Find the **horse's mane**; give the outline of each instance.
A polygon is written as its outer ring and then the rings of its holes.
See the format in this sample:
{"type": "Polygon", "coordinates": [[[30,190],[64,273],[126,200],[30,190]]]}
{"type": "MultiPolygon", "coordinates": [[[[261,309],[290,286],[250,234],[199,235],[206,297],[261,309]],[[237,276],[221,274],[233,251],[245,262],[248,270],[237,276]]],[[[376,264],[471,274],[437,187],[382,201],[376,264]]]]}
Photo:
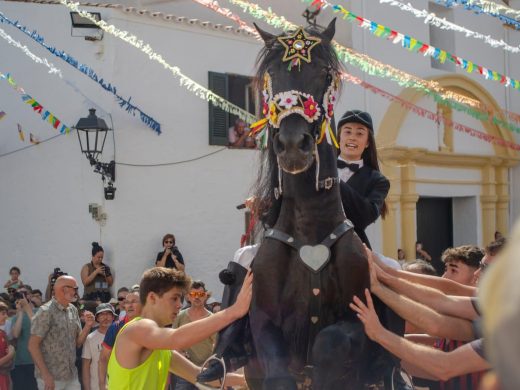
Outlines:
{"type": "MultiPolygon", "coordinates": [[[[281,199],[275,199],[274,190],[278,184],[278,169],[276,155],[273,150],[272,145],[272,133],[270,131],[267,148],[261,151],[259,168],[256,181],[252,189],[253,194],[257,200],[254,211],[264,225],[273,226],[277,219],[279,214],[281,203],[281,199]]],[[[322,42],[312,49],[313,58],[319,58],[325,62],[333,75],[338,75],[342,72],[342,67],[338,59],[337,55],[328,39],[323,34],[324,29],[320,27],[309,26],[304,30],[313,36],[321,38],[322,42]]],[[[261,99],[261,94],[263,82],[263,77],[269,66],[274,61],[281,61],[284,51],[284,47],[276,40],[271,47],[264,46],[257,57],[257,69],[255,77],[255,88],[261,99]]],[[[303,63],[301,66],[312,66],[312,64],[303,63]]]]}

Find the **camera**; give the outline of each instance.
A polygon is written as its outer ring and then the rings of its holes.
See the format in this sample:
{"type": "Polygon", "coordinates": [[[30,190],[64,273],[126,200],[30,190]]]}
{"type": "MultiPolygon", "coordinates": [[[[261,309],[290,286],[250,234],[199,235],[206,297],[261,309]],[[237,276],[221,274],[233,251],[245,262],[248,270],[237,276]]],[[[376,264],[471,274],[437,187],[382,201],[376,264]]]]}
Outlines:
{"type": "Polygon", "coordinates": [[[104,266],[104,275],[107,277],[111,276],[111,270],[109,266],[105,265],[104,266]]]}
{"type": "Polygon", "coordinates": [[[55,267],[50,281],[52,287],[55,283],[58,277],[65,275],[69,275],[61,270],[58,266],[56,269],[55,267]]]}
{"type": "Polygon", "coordinates": [[[24,292],[18,292],[18,291],[14,293],[13,297],[15,301],[21,299],[26,298],[26,293],[24,292]]]}

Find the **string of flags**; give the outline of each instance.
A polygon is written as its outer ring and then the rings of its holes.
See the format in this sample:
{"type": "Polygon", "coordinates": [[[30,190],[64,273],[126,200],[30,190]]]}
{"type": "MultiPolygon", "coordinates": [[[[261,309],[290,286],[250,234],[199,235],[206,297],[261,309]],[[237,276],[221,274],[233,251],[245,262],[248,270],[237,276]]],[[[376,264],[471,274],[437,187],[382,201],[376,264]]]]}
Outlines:
{"type": "Polygon", "coordinates": [[[340,5],[333,5],[334,11],[342,14],[343,19],[360,27],[367,30],[373,35],[380,38],[385,38],[395,44],[399,44],[404,48],[411,52],[420,53],[425,56],[429,56],[441,63],[448,61],[452,62],[458,67],[465,70],[468,73],[478,73],[488,80],[492,80],[497,81],[506,87],[510,87],[516,90],[520,90],[520,81],[509,77],[491,69],[482,66],[446,51],[425,43],[413,37],[401,33],[386,26],[379,24],[368,19],[357,15],[346,9],[340,5]]]}
{"type": "Polygon", "coordinates": [[[39,34],[35,30],[31,31],[26,27],[22,25],[17,21],[10,20],[4,13],[0,12],[0,22],[8,24],[15,27],[31,38],[50,52],[84,74],[99,85],[106,91],[112,94],[117,100],[120,107],[130,114],[134,116],[138,113],[141,121],[147,126],[159,134],[161,133],[161,125],[154,119],[131,102],[132,97],[125,98],[118,94],[116,86],[106,81],[101,77],[97,75],[95,71],[85,64],[81,63],[72,56],[65,52],[47,44],[45,41],[44,37],[39,34]]]}
{"type": "Polygon", "coordinates": [[[94,23],[104,31],[116,37],[133,46],[148,55],[149,59],[157,62],[172,73],[174,77],[179,78],[180,85],[184,87],[198,97],[202,99],[210,102],[214,105],[250,123],[254,122],[256,118],[247,111],[221,97],[190,78],[183,74],[179,67],[173,66],[166,62],[162,56],[154,51],[152,47],[128,32],[119,29],[113,25],[109,24],[103,20],[99,21],[94,18],[93,15],[79,8],[77,3],[73,3],[66,0],[60,0],[60,3],[73,11],[78,12],[81,16],[86,18],[94,23]]]}
{"type": "Polygon", "coordinates": [[[472,128],[449,119],[438,113],[432,112],[400,97],[394,95],[354,76],[347,73],[343,73],[342,78],[351,83],[362,87],[369,91],[382,97],[390,101],[397,103],[408,111],[413,113],[419,116],[433,121],[437,123],[445,122],[445,125],[453,127],[457,131],[462,132],[489,143],[495,144],[515,150],[520,150],[520,145],[472,128]]]}
{"type": "Polygon", "coordinates": [[[53,128],[57,130],[63,134],[67,134],[70,132],[70,128],[65,124],[60,121],[53,113],[46,109],[37,101],[33,97],[26,93],[24,89],[17,84],[10,74],[5,74],[0,71],[0,79],[4,80],[14,89],[21,94],[21,97],[24,102],[32,107],[33,111],[41,116],[42,120],[50,124],[53,128]]]}
{"type": "MultiPolygon", "coordinates": [[[[353,49],[340,45],[333,41],[334,46],[340,60],[353,66],[370,75],[390,79],[402,86],[416,89],[432,97],[436,103],[445,105],[453,109],[467,114],[480,121],[487,121],[512,131],[520,132],[520,128],[502,119],[493,108],[484,106],[481,102],[458,93],[446,90],[433,80],[424,80],[376,60],[366,55],[355,52],[353,49]]],[[[295,30],[297,26],[274,13],[271,9],[265,10],[257,4],[242,0],[227,0],[232,4],[236,5],[253,17],[262,20],[275,27],[288,31],[295,30]]],[[[518,114],[508,115],[511,120],[518,120],[518,114]]],[[[322,0],[306,0],[316,2],[322,0]]]]}
{"type": "Polygon", "coordinates": [[[415,17],[424,19],[424,23],[426,23],[441,29],[454,31],[462,33],[467,37],[469,37],[481,40],[490,46],[496,48],[501,48],[513,53],[520,53],[520,46],[511,46],[502,39],[498,40],[493,38],[489,35],[485,35],[479,32],[475,32],[457,24],[446,20],[447,19],[437,17],[436,15],[425,10],[419,10],[415,8],[409,3],[405,4],[396,0],[379,0],[380,4],[387,4],[394,7],[398,7],[400,10],[412,13],[415,17]]]}

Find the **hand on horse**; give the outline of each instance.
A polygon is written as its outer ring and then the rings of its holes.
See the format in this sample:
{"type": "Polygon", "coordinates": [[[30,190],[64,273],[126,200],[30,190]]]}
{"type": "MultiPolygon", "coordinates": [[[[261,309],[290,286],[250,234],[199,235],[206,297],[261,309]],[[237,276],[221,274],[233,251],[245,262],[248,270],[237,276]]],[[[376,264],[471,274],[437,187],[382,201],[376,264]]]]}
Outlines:
{"type": "Polygon", "coordinates": [[[234,318],[237,319],[242,317],[248,313],[252,297],[252,291],[253,275],[250,269],[245,278],[241,289],[238,295],[235,303],[228,309],[234,318]]]}
{"type": "Polygon", "coordinates": [[[367,304],[365,305],[362,300],[356,296],[352,297],[354,302],[349,304],[350,308],[357,313],[357,317],[360,319],[364,326],[365,332],[370,339],[377,342],[377,337],[384,331],[384,327],[380,323],[378,316],[374,308],[373,302],[369,290],[365,288],[365,293],[367,304]]]}
{"type": "Polygon", "coordinates": [[[377,269],[379,268],[374,262],[374,255],[372,251],[365,245],[364,245],[367,257],[369,269],[370,277],[370,290],[377,295],[377,291],[381,286],[380,282],[379,281],[377,273],[377,269]]]}

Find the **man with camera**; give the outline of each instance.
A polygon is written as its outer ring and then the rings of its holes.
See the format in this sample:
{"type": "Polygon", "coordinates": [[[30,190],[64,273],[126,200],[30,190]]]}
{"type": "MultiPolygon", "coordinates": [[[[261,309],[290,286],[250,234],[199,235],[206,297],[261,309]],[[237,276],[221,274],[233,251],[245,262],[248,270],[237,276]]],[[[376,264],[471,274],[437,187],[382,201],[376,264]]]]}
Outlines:
{"type": "Polygon", "coordinates": [[[64,275],[59,277],[54,284],[54,295],[52,299],[41,307],[32,319],[31,334],[28,347],[36,367],[36,377],[39,390],[81,390],[75,365],[76,357],[76,348],[81,347],[95,322],[94,315],[86,310],[84,314],[85,326],[81,328],[78,312],[72,303],[76,301],[78,288],[76,280],[71,276],[64,275]]]}
{"type": "Polygon", "coordinates": [[[13,336],[16,340],[16,345],[15,366],[11,374],[14,389],[36,390],[37,386],[34,374],[34,364],[28,349],[28,344],[31,332],[31,323],[33,315],[37,310],[32,301],[32,292],[23,287],[15,293],[15,299],[17,314],[12,330],[13,336]]]}

